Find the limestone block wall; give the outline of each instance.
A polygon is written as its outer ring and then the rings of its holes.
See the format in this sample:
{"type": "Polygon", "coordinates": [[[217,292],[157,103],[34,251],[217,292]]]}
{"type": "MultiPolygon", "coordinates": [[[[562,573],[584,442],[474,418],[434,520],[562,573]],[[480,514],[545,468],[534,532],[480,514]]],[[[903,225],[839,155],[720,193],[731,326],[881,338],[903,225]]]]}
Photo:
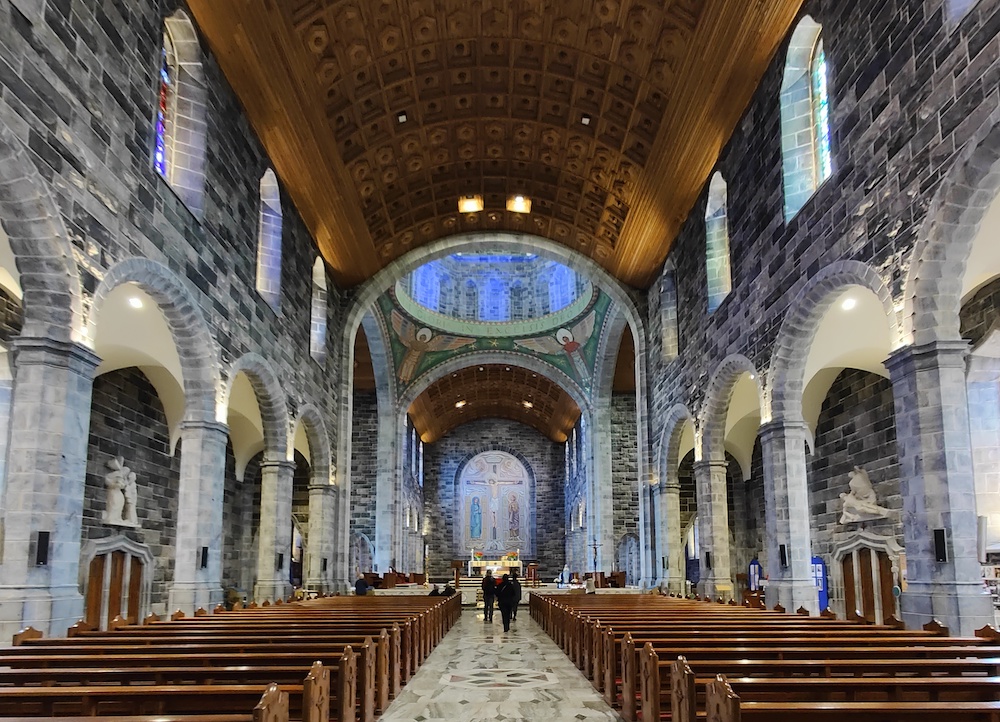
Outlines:
{"type": "Polygon", "coordinates": [[[263,455],[258,454],[248,462],[242,480],[237,479],[232,446],[227,443],[223,512],[223,546],[222,581],[224,590],[232,589],[246,598],[251,598],[256,579],[258,550],[258,531],[260,515],[261,487],[260,463],[263,455]]]}
{"type": "Polygon", "coordinates": [[[616,544],[625,534],[639,534],[639,508],[637,458],[636,401],[634,393],[614,393],[611,402],[612,492],[613,508],[613,531],[616,544]]]}
{"type": "Polygon", "coordinates": [[[996,279],[977,290],[973,296],[963,305],[960,316],[962,337],[969,340],[974,346],[980,342],[1000,317],[1000,279],[996,279]]]}
{"type": "MultiPolygon", "coordinates": [[[[823,404],[816,431],[814,453],[809,461],[809,496],[813,522],[812,535],[813,553],[825,559],[832,575],[834,550],[838,545],[848,542],[861,530],[892,538],[902,546],[902,510],[892,391],[888,380],[870,372],[847,368],[834,381],[823,404]],[[889,518],[860,523],[839,524],[842,504],[838,494],[849,492],[849,473],[856,464],[868,472],[880,505],[891,510],[889,518]]],[[[841,596],[830,601],[843,601],[841,596]]]]}
{"type": "Polygon", "coordinates": [[[130,368],[102,374],[95,381],[93,390],[86,480],[82,513],[83,523],[82,540],[95,540],[123,535],[150,548],[153,558],[151,601],[154,613],[166,613],[167,591],[173,578],[178,498],[177,479],[180,462],[180,452],[171,455],[165,415],[154,387],[138,369],[130,368]],[[105,464],[115,456],[123,456],[127,466],[136,473],[137,495],[136,507],[140,529],[135,529],[108,525],[101,520],[106,507],[105,475],[111,470],[105,464]]]}
{"type": "Polygon", "coordinates": [[[535,508],[531,526],[535,531],[535,545],[542,579],[554,577],[563,567],[565,557],[564,546],[564,445],[553,442],[532,428],[516,422],[500,419],[481,419],[461,426],[435,442],[424,447],[424,512],[428,529],[430,572],[435,578],[449,575],[451,559],[467,558],[468,550],[454,550],[454,542],[456,477],[464,460],[471,454],[494,448],[518,455],[524,459],[535,479],[535,508]]]}
{"type": "Polygon", "coordinates": [[[373,542],[375,537],[375,521],[376,499],[378,420],[376,392],[366,392],[354,391],[353,416],[351,484],[351,501],[350,522],[352,531],[364,534],[373,542]]]}
{"type": "Polygon", "coordinates": [[[582,572],[592,567],[592,551],[588,549],[589,542],[587,516],[589,512],[587,495],[585,453],[585,446],[582,421],[578,421],[575,430],[566,444],[566,458],[564,458],[564,467],[567,480],[565,489],[565,522],[566,526],[565,553],[570,572],[582,572]]]}

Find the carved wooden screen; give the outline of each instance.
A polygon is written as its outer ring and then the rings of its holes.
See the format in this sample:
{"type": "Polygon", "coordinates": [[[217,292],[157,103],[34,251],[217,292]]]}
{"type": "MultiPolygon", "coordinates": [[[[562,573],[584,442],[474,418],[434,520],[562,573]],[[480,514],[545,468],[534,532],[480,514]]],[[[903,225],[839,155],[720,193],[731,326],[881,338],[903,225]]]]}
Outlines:
{"type": "Polygon", "coordinates": [[[84,618],[86,622],[102,629],[107,629],[112,620],[119,615],[131,624],[139,623],[148,610],[151,584],[152,558],[147,547],[131,542],[115,544],[115,540],[102,540],[108,548],[96,549],[87,568],[88,575],[85,586],[85,605],[84,618]]]}
{"type": "Polygon", "coordinates": [[[841,560],[844,585],[845,606],[849,617],[855,610],[868,621],[881,624],[890,616],[899,617],[893,588],[895,584],[892,561],[885,551],[862,547],[843,556],[841,560]]]}

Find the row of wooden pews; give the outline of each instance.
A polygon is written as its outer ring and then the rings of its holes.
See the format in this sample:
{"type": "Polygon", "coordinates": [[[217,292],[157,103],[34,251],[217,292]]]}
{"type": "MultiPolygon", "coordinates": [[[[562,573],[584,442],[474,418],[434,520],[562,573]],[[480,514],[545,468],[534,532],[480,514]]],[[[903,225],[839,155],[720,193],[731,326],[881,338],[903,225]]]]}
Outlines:
{"type": "Polygon", "coordinates": [[[383,711],[462,613],[459,594],[448,598],[417,596],[383,597],[340,596],[227,611],[219,606],[212,615],[201,609],[191,618],[177,612],[169,621],[150,616],[140,626],[116,619],[109,631],[97,631],[81,621],[69,629],[67,638],[45,638],[30,628],[15,636],[14,646],[0,649],[0,719],[31,717],[101,717],[123,722],[145,722],[150,715],[158,722],[240,722],[251,719],[278,722],[291,718],[312,722],[370,722],[383,711]]]}
{"type": "Polygon", "coordinates": [[[809,719],[855,722],[887,722],[938,719],[959,722],[1000,722],[1000,634],[986,626],[972,638],[949,637],[948,630],[933,622],[924,630],[906,630],[895,619],[881,626],[836,619],[828,610],[820,617],[785,614],[783,609],[768,611],[709,601],[648,595],[546,595],[531,593],[529,605],[532,616],[628,721],[721,722],[796,722],[809,719]]]}

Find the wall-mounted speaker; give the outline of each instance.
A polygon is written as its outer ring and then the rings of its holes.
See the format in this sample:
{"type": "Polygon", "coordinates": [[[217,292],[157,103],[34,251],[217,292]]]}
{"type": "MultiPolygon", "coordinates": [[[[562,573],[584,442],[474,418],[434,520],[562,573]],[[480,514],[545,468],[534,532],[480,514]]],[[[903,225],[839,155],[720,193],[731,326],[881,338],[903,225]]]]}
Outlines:
{"type": "Polygon", "coordinates": [[[787,548],[785,544],[779,544],[779,555],[780,565],[783,569],[788,567],[788,561],[787,548]]]}
{"type": "Polygon", "coordinates": [[[276,569],[279,571],[283,570],[284,566],[284,553],[277,553],[276,569]]]}
{"type": "Polygon", "coordinates": [[[35,556],[35,566],[45,566],[48,564],[50,543],[50,531],[38,531],[37,538],[35,556]]]}
{"type": "Polygon", "coordinates": [[[705,566],[707,570],[712,570],[712,561],[711,552],[707,551],[705,553],[705,566]]]}
{"type": "Polygon", "coordinates": [[[200,550],[200,569],[206,569],[208,565],[208,551],[209,551],[207,546],[202,546],[200,550]]]}
{"type": "Polygon", "coordinates": [[[933,529],[934,540],[935,556],[936,562],[948,562],[946,543],[946,530],[942,528],[933,529]]]}
{"type": "Polygon", "coordinates": [[[984,516],[977,516],[977,548],[979,563],[986,564],[986,549],[988,534],[988,517],[984,516]]]}

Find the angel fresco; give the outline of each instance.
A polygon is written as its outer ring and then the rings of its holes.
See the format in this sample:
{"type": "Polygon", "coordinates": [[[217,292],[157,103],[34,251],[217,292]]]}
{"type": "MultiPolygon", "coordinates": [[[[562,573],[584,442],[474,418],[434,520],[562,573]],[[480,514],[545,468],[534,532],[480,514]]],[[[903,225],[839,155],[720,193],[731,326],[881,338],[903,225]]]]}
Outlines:
{"type": "Polygon", "coordinates": [[[391,315],[392,326],[400,341],[407,349],[398,370],[398,378],[403,383],[409,383],[413,378],[420,361],[424,354],[428,352],[448,351],[455,350],[475,343],[475,338],[460,337],[443,334],[435,336],[431,329],[424,327],[420,327],[394,309],[391,315]]]}
{"type": "Polygon", "coordinates": [[[553,336],[548,335],[539,337],[515,340],[515,345],[535,352],[551,355],[557,355],[561,352],[565,353],[576,370],[581,380],[586,381],[590,380],[590,371],[581,349],[595,330],[596,312],[592,311],[570,329],[560,327],[553,336]]]}

